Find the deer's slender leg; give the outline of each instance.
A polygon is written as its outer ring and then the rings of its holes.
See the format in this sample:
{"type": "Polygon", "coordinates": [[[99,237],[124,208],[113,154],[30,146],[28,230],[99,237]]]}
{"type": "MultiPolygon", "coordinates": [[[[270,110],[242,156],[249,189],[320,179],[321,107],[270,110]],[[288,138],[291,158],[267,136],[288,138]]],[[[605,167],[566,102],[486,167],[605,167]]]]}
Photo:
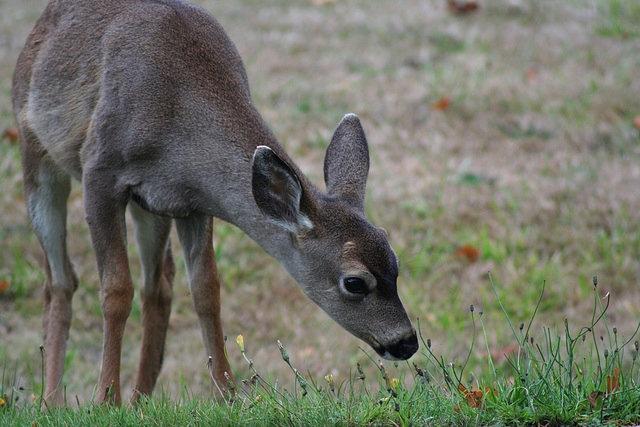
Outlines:
{"type": "Polygon", "coordinates": [[[100,297],[104,321],[102,363],[96,399],[100,402],[118,405],[121,403],[120,378],[121,347],[126,322],[131,310],[134,291],[127,258],[126,245],[125,211],[128,195],[126,190],[119,191],[113,172],[107,168],[93,167],[85,167],[83,179],[86,218],[95,252],[100,280],[100,297]]]}
{"type": "Polygon", "coordinates": [[[66,205],[70,190],[70,179],[65,173],[58,169],[43,151],[37,148],[39,143],[33,134],[23,128],[21,132],[22,142],[22,157],[24,176],[24,192],[29,214],[46,257],[46,277],[44,287],[44,306],[43,323],[46,386],[44,395],[46,404],[64,405],[64,393],[62,385],[66,347],[72,315],[72,297],[79,284],[67,254],[66,243],[66,220],[67,210],[66,205]]]}
{"type": "Polygon", "coordinates": [[[151,395],[162,365],[166,334],[169,322],[172,298],[172,284],[174,272],[174,268],[169,237],[171,226],[171,218],[161,217],[148,212],[135,203],[130,203],[130,209],[134,222],[136,236],[143,272],[143,279],[141,290],[143,335],[135,389],[131,402],[136,402],[141,394],[151,395]]]}
{"type": "Polygon", "coordinates": [[[221,323],[220,308],[220,281],[218,276],[212,239],[213,218],[207,216],[199,215],[193,215],[189,217],[175,220],[180,241],[184,254],[189,283],[196,312],[199,318],[207,355],[213,359],[213,375],[218,387],[222,391],[228,390],[229,385],[225,373],[231,378],[231,370],[224,351],[224,336],[221,323]]]}

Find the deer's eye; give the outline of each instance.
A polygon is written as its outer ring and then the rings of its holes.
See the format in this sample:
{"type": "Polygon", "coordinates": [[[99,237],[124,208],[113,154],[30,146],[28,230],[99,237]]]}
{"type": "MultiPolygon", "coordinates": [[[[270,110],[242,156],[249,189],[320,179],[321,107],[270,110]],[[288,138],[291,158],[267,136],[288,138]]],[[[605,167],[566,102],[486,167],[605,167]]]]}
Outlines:
{"type": "Polygon", "coordinates": [[[344,287],[349,293],[356,294],[364,294],[368,292],[368,288],[365,280],[359,277],[347,277],[343,279],[344,287]]]}

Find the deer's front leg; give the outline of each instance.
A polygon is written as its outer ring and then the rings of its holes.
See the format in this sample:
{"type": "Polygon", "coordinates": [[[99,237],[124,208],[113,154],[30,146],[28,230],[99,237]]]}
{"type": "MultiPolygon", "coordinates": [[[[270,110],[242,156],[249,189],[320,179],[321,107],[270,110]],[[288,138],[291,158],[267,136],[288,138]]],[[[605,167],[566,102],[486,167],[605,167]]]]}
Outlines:
{"type": "Polygon", "coordinates": [[[139,402],[140,394],[151,395],[162,365],[165,343],[171,308],[172,294],[172,283],[175,270],[171,250],[171,246],[168,240],[171,227],[171,218],[161,217],[145,211],[135,203],[130,203],[129,208],[134,221],[135,231],[143,272],[143,282],[141,287],[140,296],[142,304],[142,319],[143,335],[136,384],[136,388],[132,397],[132,403],[139,402]]]}
{"type": "Polygon", "coordinates": [[[121,404],[120,375],[121,347],[126,321],[131,311],[133,295],[133,286],[128,263],[126,248],[125,210],[127,201],[126,191],[116,192],[115,179],[110,180],[111,174],[85,170],[83,180],[86,217],[96,257],[100,281],[100,297],[104,322],[102,363],[96,398],[97,402],[108,403],[117,405],[121,404]]]}
{"type": "Polygon", "coordinates": [[[223,392],[229,390],[229,383],[232,373],[224,352],[224,336],[221,323],[220,308],[220,281],[218,276],[212,239],[213,219],[207,216],[199,215],[192,215],[186,218],[176,220],[176,224],[180,241],[184,254],[189,284],[196,312],[199,318],[207,356],[212,357],[214,363],[213,374],[216,384],[214,388],[218,388],[223,392]]]}

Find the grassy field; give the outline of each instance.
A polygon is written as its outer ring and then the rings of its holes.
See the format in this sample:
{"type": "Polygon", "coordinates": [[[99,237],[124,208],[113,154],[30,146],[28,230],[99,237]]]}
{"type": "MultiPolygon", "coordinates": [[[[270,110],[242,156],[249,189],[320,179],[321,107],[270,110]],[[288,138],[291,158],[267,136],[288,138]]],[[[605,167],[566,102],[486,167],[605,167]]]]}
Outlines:
{"type": "MultiPolygon", "coordinates": [[[[597,275],[599,301],[609,293],[608,329],[599,321],[590,340],[600,355],[613,350],[612,327],[620,344],[632,337],[640,318],[640,129],[634,121],[640,114],[640,5],[630,0],[568,1],[540,0],[480,0],[480,10],[464,15],[452,13],[444,0],[408,0],[401,2],[368,2],[364,0],[230,2],[199,0],[224,25],[245,60],[255,104],[289,153],[315,182],[321,183],[323,152],[339,119],[349,111],[360,115],[371,147],[372,160],[366,210],[374,223],[386,228],[400,259],[399,293],[412,319],[419,318],[423,337],[431,342],[430,354],[424,346],[414,362],[442,373],[446,370],[427,360],[463,365],[477,377],[488,371],[487,354],[492,354],[496,371],[504,381],[517,376],[503,355],[519,343],[505,319],[488,277],[489,270],[507,314],[516,328],[537,313],[528,334],[543,343],[548,331],[561,331],[559,340],[566,343],[565,318],[572,337],[593,320],[594,304],[592,277],[597,275]],[[486,333],[475,334],[469,306],[480,312],[486,333]]],[[[319,381],[330,373],[338,384],[349,383],[358,362],[372,378],[378,369],[358,347],[364,345],[339,327],[307,299],[281,268],[236,228],[218,221],[214,238],[223,288],[223,322],[229,338],[229,358],[242,378],[252,374],[233,340],[242,333],[254,364],[282,388],[293,390],[298,382],[280,356],[276,340],[283,341],[295,367],[319,381]]],[[[8,285],[0,295],[0,368],[3,390],[16,389],[24,401],[39,395],[43,256],[25,213],[18,145],[5,137],[0,143],[0,281],[8,285]]],[[[83,213],[81,186],[76,183],[70,199],[69,247],[81,284],[74,298],[74,316],[68,348],[65,382],[72,407],[90,401],[99,371],[102,325],[95,262],[83,213]]],[[[158,392],[177,401],[185,394],[206,397],[210,388],[200,333],[185,278],[181,254],[176,250],[178,271],[168,342],[158,392]]],[[[15,126],[10,103],[10,84],[14,63],[27,35],[44,6],[45,0],[0,1],[0,133],[15,126]]],[[[122,375],[125,394],[132,390],[140,337],[140,309],[134,308],[124,341],[122,375]]],[[[398,375],[414,383],[413,365],[400,365],[398,375]]],[[[139,278],[135,245],[131,244],[132,271],[139,278]]]]}
{"type": "MultiPolygon", "coordinates": [[[[247,352],[242,334],[236,338],[238,349],[252,374],[238,383],[234,393],[215,403],[201,396],[194,396],[183,383],[180,397],[172,398],[163,393],[144,399],[133,407],[105,407],[83,402],[76,396],[77,407],[42,408],[42,395],[34,395],[25,405],[25,390],[18,387],[7,387],[0,401],[0,425],[134,425],[138,426],[211,425],[347,425],[351,426],[474,425],[534,425],[556,426],[579,425],[637,425],[640,421],[640,363],[638,359],[639,341],[620,341],[616,327],[610,328],[607,319],[610,297],[601,298],[594,278],[592,321],[580,329],[572,331],[567,321],[563,332],[544,329],[541,341],[529,335],[535,316],[519,326],[517,332],[492,281],[492,290],[517,343],[507,356],[511,377],[495,368],[500,356],[487,355],[484,373],[477,377],[468,369],[477,336],[487,337],[482,308],[476,315],[474,305],[469,308],[473,325],[472,344],[464,361],[460,364],[447,362],[433,352],[431,340],[421,336],[423,348],[420,356],[414,357],[412,365],[375,361],[372,357],[366,367],[358,363],[348,379],[337,382],[332,373],[319,380],[310,374],[302,375],[293,365],[285,347],[278,341],[282,360],[288,365],[295,384],[290,390],[259,371],[247,352]],[[595,327],[604,324],[608,337],[595,335],[595,327]]],[[[541,293],[534,311],[539,309],[545,293],[541,293]]],[[[9,383],[3,376],[1,384],[9,383]]]]}

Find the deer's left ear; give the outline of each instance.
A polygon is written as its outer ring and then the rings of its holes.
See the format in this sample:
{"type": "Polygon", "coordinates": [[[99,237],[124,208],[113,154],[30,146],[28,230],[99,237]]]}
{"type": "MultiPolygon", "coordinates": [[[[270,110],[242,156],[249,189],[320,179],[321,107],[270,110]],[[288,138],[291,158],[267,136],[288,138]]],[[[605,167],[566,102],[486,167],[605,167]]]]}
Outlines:
{"type": "Polygon", "coordinates": [[[353,114],[348,114],[343,118],[335,131],[325,156],[324,171],[325,182],[329,195],[337,197],[345,201],[354,208],[364,212],[364,201],[366,190],[366,184],[369,168],[369,152],[365,134],[358,117],[353,114]]]}
{"type": "Polygon", "coordinates": [[[294,170],[268,147],[259,145],[253,155],[252,176],[252,192],[257,205],[262,212],[273,222],[296,234],[300,234],[313,228],[311,221],[301,209],[301,201],[304,189],[294,170]]]}

